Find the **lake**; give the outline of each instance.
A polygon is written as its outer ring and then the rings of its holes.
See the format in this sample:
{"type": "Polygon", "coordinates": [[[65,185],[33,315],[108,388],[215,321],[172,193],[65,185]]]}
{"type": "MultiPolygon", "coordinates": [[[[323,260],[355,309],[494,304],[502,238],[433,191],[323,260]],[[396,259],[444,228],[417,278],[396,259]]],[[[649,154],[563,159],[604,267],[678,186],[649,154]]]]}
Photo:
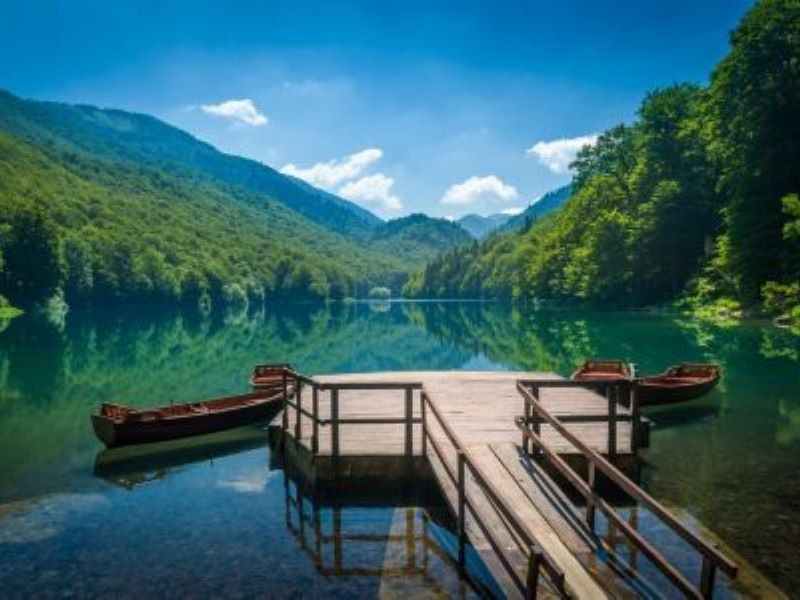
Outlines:
{"type": "Polygon", "coordinates": [[[422,369],[548,370],[566,375],[586,357],[618,357],[632,360],[646,374],[686,359],[719,362],[725,377],[710,395],[686,404],[645,411],[654,424],[648,449],[643,450],[642,484],[649,492],[719,540],[786,593],[800,589],[800,481],[795,477],[800,467],[800,338],[766,324],[755,323],[726,328],[660,315],[523,309],[500,303],[422,302],[275,306],[264,312],[201,316],[156,311],[68,315],[62,324],[27,315],[0,325],[0,573],[0,596],[46,595],[181,595],[200,588],[204,595],[366,596],[420,594],[468,597],[490,593],[493,584],[477,565],[468,581],[459,577],[454,561],[453,523],[435,492],[371,503],[315,503],[306,498],[271,455],[262,429],[255,427],[217,435],[212,446],[189,443],[180,460],[165,461],[147,473],[95,473],[101,446],[92,433],[88,415],[102,400],[143,406],[247,391],[247,376],[253,363],[289,361],[304,373],[422,369]]]}

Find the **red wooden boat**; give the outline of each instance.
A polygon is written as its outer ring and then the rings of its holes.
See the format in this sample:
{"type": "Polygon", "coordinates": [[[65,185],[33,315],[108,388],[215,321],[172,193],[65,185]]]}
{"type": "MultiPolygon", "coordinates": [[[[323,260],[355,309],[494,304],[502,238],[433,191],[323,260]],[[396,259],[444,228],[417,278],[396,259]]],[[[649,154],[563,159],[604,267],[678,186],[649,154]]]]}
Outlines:
{"type": "Polygon", "coordinates": [[[264,364],[254,366],[250,376],[250,382],[251,386],[257,389],[272,388],[276,388],[282,386],[284,373],[287,371],[293,371],[293,367],[289,364],[264,364]]]}
{"type": "Polygon", "coordinates": [[[633,374],[630,363],[620,360],[602,360],[592,359],[584,362],[571,376],[571,380],[605,380],[632,379],[633,374]]]}
{"type": "Polygon", "coordinates": [[[687,401],[697,398],[709,392],[717,383],[721,376],[721,370],[717,364],[682,363],[669,369],[658,375],[640,378],[636,380],[639,402],[641,406],[656,405],[687,401]]]}
{"type": "Polygon", "coordinates": [[[95,435],[108,447],[113,447],[161,441],[203,434],[232,428],[267,419],[276,414],[282,405],[283,389],[268,389],[242,395],[231,396],[203,401],[140,410],[119,404],[103,403],[98,413],[91,415],[95,435]]]}

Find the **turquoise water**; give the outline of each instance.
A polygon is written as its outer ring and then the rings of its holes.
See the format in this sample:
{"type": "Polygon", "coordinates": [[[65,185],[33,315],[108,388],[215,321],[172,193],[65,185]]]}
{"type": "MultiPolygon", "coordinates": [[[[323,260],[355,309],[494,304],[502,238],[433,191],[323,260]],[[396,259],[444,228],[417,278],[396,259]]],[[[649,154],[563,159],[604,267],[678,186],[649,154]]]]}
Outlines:
{"type": "Polygon", "coordinates": [[[208,320],[177,314],[72,314],[59,326],[27,315],[11,321],[0,334],[0,592],[9,596],[48,595],[176,594],[199,589],[210,594],[364,596],[397,593],[472,596],[486,591],[479,573],[472,583],[459,579],[452,558],[452,525],[436,494],[333,506],[302,497],[270,454],[263,432],[255,428],[220,435],[204,447],[118,474],[94,468],[102,447],[91,432],[88,414],[103,400],[143,406],[245,391],[249,367],[256,362],[289,361],[306,373],[412,369],[532,369],[567,373],[586,356],[619,357],[634,360],[642,372],[654,372],[681,360],[713,360],[723,365],[724,379],[712,394],[687,404],[647,411],[654,424],[650,448],[644,451],[643,485],[657,498],[679,509],[686,520],[706,528],[788,594],[800,588],[800,561],[795,550],[800,531],[800,385],[800,339],[768,326],[756,324],[724,329],[653,315],[521,310],[502,304],[457,303],[395,303],[276,307],[267,313],[229,315],[208,320]]]}

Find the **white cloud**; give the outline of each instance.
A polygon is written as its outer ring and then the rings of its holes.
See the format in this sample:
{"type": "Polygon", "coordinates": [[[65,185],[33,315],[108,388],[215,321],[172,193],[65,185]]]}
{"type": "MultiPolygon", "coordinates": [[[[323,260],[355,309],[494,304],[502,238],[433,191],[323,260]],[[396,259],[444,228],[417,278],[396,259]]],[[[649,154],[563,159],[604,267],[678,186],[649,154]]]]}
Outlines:
{"type": "Polygon", "coordinates": [[[348,183],[338,190],[338,195],[353,201],[375,206],[387,212],[399,212],[403,207],[402,201],[396,195],[392,194],[391,190],[395,182],[393,178],[380,173],[376,173],[348,183]]]}
{"type": "Polygon", "coordinates": [[[598,134],[591,134],[572,138],[566,138],[549,141],[539,141],[527,150],[526,153],[534,156],[545,166],[550,170],[556,173],[564,174],[569,172],[569,165],[575,158],[579,150],[588,145],[592,145],[597,141],[598,134]]]}
{"type": "Polygon", "coordinates": [[[281,168],[281,172],[304,180],[313,185],[330,188],[345,181],[356,177],[371,164],[381,159],[383,155],[382,149],[374,148],[368,148],[340,159],[317,163],[305,169],[294,164],[288,164],[281,168]]]}
{"type": "Polygon", "coordinates": [[[249,99],[233,99],[214,104],[205,104],[201,105],[201,110],[205,113],[226,118],[242,123],[253,126],[262,126],[268,124],[268,118],[257,109],[253,101],[249,99]]]}
{"type": "Polygon", "coordinates": [[[482,200],[495,200],[508,201],[518,197],[518,191],[511,185],[505,183],[495,175],[490,175],[482,177],[473,176],[462,182],[454,185],[447,189],[441,200],[442,204],[461,205],[470,205],[482,200]]]}
{"type": "Polygon", "coordinates": [[[521,207],[509,207],[500,211],[501,214],[509,215],[510,216],[514,216],[522,213],[525,210],[521,207]]]}

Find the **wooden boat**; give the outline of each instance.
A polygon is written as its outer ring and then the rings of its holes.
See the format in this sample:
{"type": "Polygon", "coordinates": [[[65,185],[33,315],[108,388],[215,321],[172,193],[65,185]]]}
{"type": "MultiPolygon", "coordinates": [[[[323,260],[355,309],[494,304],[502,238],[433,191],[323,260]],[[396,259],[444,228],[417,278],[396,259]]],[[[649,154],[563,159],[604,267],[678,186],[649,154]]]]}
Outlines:
{"type": "Polygon", "coordinates": [[[632,379],[633,375],[631,365],[625,361],[619,360],[602,360],[592,359],[584,362],[571,376],[571,380],[605,380],[632,379]]]}
{"type": "Polygon", "coordinates": [[[682,363],[676,366],[671,367],[661,374],[637,379],[635,384],[637,387],[640,406],[648,406],[687,401],[697,398],[709,392],[717,383],[721,376],[721,370],[717,364],[682,363]]]}
{"type": "Polygon", "coordinates": [[[264,364],[254,366],[250,376],[250,382],[251,386],[257,389],[272,388],[276,388],[283,385],[283,376],[286,371],[293,371],[293,367],[289,364],[282,363],[280,364],[264,364]]]}
{"type": "Polygon", "coordinates": [[[103,403],[99,411],[91,417],[95,434],[108,448],[128,445],[162,441],[220,431],[267,419],[276,414],[282,405],[283,389],[269,389],[242,395],[230,396],[198,402],[173,405],[141,410],[118,404],[103,403]]]}

